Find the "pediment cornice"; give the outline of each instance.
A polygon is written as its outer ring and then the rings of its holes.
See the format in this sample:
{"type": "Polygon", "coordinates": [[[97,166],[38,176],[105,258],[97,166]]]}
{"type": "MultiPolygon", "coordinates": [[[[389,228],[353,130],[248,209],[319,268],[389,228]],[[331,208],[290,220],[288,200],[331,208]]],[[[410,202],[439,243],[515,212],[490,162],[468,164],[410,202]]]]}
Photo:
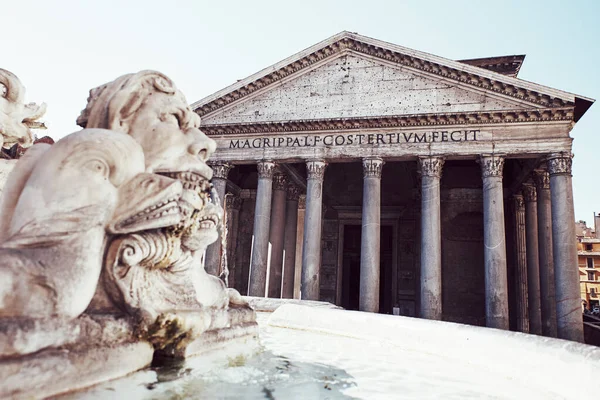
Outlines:
{"type": "Polygon", "coordinates": [[[480,68],[405,48],[355,34],[343,32],[302,52],[193,104],[192,108],[201,116],[205,116],[288,77],[323,61],[349,52],[379,59],[443,78],[456,81],[465,86],[471,86],[529,103],[538,108],[561,108],[575,105],[575,95],[507,76],[480,68]]]}
{"type": "Polygon", "coordinates": [[[572,107],[564,107],[560,108],[551,108],[524,110],[462,113],[445,113],[376,117],[304,120],[299,120],[280,122],[237,124],[203,124],[200,129],[208,135],[225,135],[315,131],[365,129],[415,127],[465,125],[503,124],[526,123],[535,122],[572,121],[574,111],[572,107]]]}

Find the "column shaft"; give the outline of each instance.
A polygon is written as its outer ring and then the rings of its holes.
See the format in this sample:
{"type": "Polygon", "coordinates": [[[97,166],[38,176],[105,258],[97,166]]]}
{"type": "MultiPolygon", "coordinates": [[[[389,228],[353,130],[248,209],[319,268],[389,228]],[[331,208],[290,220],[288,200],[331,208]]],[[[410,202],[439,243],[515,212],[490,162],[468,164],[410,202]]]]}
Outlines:
{"type": "Polygon", "coordinates": [[[360,280],[359,309],[362,311],[375,312],[379,312],[380,284],[380,225],[381,203],[381,175],[383,160],[377,157],[363,159],[363,193],[361,247],[360,268],[360,280]]]}
{"type": "Polygon", "coordinates": [[[236,260],[237,259],[236,255],[239,215],[239,211],[241,204],[241,199],[233,194],[228,194],[226,198],[226,212],[228,216],[227,221],[228,234],[227,251],[227,261],[230,274],[229,275],[229,287],[236,288],[240,292],[240,283],[242,279],[241,268],[238,268],[236,260]]]}
{"type": "Polygon", "coordinates": [[[542,319],[542,332],[544,336],[557,337],[556,312],[555,277],[554,268],[552,242],[552,230],[551,201],[549,175],[547,171],[539,170],[534,173],[536,184],[538,204],[537,210],[538,212],[538,230],[540,277],[540,288],[542,319]]]}
{"type": "Polygon", "coordinates": [[[441,250],[441,225],[440,202],[440,181],[444,160],[440,157],[419,158],[421,178],[421,256],[421,281],[420,296],[421,318],[442,320],[442,273],[441,250]]]}
{"type": "Polygon", "coordinates": [[[326,164],[323,160],[313,160],[307,162],[307,191],[302,254],[302,271],[301,298],[304,300],[319,300],[319,280],[321,260],[321,242],[322,220],[322,192],[323,181],[326,164]]]}
{"type": "MultiPolygon", "coordinates": [[[[219,197],[219,202],[222,209],[226,209],[224,204],[226,190],[227,178],[228,174],[232,167],[230,164],[220,163],[211,165],[213,172],[212,184],[219,197]]],[[[206,272],[212,275],[218,276],[221,268],[221,232],[219,231],[217,240],[208,247],[206,251],[205,264],[205,268],[206,272]]]]}
{"type": "Polygon", "coordinates": [[[299,190],[297,186],[290,184],[287,191],[287,197],[284,242],[284,254],[282,298],[294,298],[294,288],[295,266],[297,231],[298,210],[299,190]]]}
{"type": "Polygon", "coordinates": [[[541,301],[540,296],[539,255],[538,234],[537,205],[536,188],[532,185],[524,185],[523,190],[525,203],[526,225],[526,237],[527,273],[528,301],[530,333],[538,335],[542,335],[541,301]]]}
{"type": "Polygon", "coordinates": [[[271,244],[271,251],[269,271],[269,276],[268,297],[275,298],[281,298],[282,276],[284,245],[285,217],[286,213],[286,197],[287,180],[283,174],[275,174],[273,184],[273,193],[271,215],[269,240],[271,244]]]}
{"type": "Polygon", "coordinates": [[[481,162],[483,179],[484,223],[484,249],[486,304],[486,325],[493,328],[504,329],[509,329],[508,306],[507,273],[503,196],[502,175],[504,160],[502,156],[481,156],[481,162]]]}
{"type": "Polygon", "coordinates": [[[525,226],[526,228],[525,213],[525,206],[523,197],[521,194],[513,196],[515,220],[515,258],[516,264],[515,279],[517,314],[517,330],[528,334],[529,330],[528,292],[527,275],[527,259],[525,226]]]}
{"type": "Polygon", "coordinates": [[[258,184],[257,188],[253,232],[253,240],[249,289],[249,296],[265,297],[265,292],[266,280],[268,256],[269,234],[272,193],[272,181],[275,164],[272,162],[265,161],[257,163],[258,173],[258,184]]]}
{"type": "Polygon", "coordinates": [[[581,308],[580,289],[575,227],[574,205],[573,200],[571,168],[572,159],[570,155],[564,154],[552,154],[548,160],[548,168],[550,175],[553,252],[555,272],[556,305],[557,317],[557,334],[559,338],[576,341],[583,342],[583,324],[581,308]]]}

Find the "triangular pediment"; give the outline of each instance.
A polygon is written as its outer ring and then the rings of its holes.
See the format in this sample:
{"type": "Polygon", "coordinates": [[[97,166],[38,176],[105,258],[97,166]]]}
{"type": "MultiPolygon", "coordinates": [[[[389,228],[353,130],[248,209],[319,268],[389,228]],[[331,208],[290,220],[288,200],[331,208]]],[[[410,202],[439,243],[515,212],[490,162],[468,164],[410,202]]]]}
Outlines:
{"type": "Polygon", "coordinates": [[[287,123],[297,121],[311,121],[432,115],[451,115],[515,111],[512,118],[519,119],[520,110],[535,110],[562,109],[562,115],[577,119],[592,104],[592,100],[471,65],[421,52],[347,32],[342,32],[193,104],[192,108],[202,117],[204,126],[219,125],[287,123]]]}
{"type": "Polygon", "coordinates": [[[262,123],[269,122],[303,120],[318,120],[334,118],[363,118],[421,114],[456,113],[505,110],[531,109],[531,105],[490,92],[405,67],[367,58],[360,54],[344,53],[324,64],[293,77],[258,93],[204,117],[205,123],[216,124],[262,123]]]}

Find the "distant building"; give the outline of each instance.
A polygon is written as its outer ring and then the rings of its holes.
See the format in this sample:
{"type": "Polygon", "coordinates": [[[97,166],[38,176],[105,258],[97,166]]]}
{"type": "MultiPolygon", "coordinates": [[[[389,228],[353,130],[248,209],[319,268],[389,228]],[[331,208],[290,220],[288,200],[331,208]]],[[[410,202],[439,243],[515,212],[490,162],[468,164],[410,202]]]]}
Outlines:
{"type": "Polygon", "coordinates": [[[583,306],[591,310],[596,305],[600,305],[600,237],[597,226],[600,221],[600,215],[594,214],[594,228],[587,227],[585,221],[578,221],[576,224],[577,228],[578,252],[578,262],[580,281],[580,289],[583,306]]]}

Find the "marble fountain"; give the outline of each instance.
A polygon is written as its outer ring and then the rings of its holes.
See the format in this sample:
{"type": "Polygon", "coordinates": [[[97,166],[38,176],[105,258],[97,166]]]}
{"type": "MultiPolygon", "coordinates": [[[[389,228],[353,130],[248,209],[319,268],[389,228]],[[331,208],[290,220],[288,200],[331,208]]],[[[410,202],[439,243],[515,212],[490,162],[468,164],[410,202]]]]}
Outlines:
{"type": "Polygon", "coordinates": [[[313,398],[419,399],[514,398],[583,398],[597,395],[600,349],[569,341],[443,322],[341,310],[326,303],[247,298],[226,287],[222,280],[205,272],[203,252],[216,239],[222,211],[210,182],[212,171],[206,164],[216,144],[199,130],[199,119],[170,78],[152,70],[126,75],[90,91],[88,102],[77,121],[83,129],[52,144],[35,143],[30,129],[43,113],[43,107],[24,103],[24,88],[16,76],[0,68],[0,130],[4,155],[16,144],[28,149],[20,159],[0,159],[1,199],[0,208],[0,397],[5,398],[144,399],[167,398],[245,398],[254,399],[313,398]]]}

